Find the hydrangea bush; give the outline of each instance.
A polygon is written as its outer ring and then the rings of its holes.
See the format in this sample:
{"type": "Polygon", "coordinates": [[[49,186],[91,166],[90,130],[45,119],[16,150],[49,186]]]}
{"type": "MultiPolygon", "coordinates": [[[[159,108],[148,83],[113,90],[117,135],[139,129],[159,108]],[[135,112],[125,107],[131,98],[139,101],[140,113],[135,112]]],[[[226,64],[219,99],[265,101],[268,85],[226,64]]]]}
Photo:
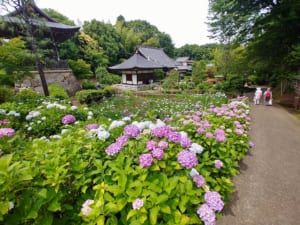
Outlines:
{"type": "MultiPolygon", "coordinates": [[[[248,136],[250,122],[247,98],[234,99],[227,104],[220,104],[218,95],[216,101],[204,102],[202,107],[198,101],[160,119],[154,119],[151,115],[142,119],[138,116],[124,117],[113,120],[101,117],[96,117],[86,109],[85,120],[75,113],[78,108],[67,105],[65,109],[56,109],[60,125],[53,134],[46,136],[24,136],[22,129],[0,138],[1,149],[0,164],[1,177],[0,190],[0,220],[7,224],[148,224],[215,224],[224,206],[229,200],[229,196],[234,190],[231,178],[238,174],[238,163],[253,145],[248,136]]],[[[26,116],[31,116],[30,121],[36,121],[46,115],[40,106],[29,110],[24,119],[24,128],[27,124],[26,116]]],[[[1,124],[1,129],[10,127],[7,118],[0,118],[6,122],[1,124]]],[[[3,117],[8,117],[6,112],[3,117]]]]}

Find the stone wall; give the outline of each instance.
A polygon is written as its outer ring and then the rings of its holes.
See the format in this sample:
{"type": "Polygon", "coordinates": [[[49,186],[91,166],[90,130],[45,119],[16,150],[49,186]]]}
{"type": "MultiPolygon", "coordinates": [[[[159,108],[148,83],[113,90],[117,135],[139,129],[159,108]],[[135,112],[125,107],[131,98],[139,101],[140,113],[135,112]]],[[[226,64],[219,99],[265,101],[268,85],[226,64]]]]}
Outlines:
{"type": "MultiPolygon", "coordinates": [[[[73,74],[72,70],[46,70],[44,71],[46,79],[48,85],[54,83],[58,83],[62,85],[69,95],[70,96],[74,96],[77,91],[82,89],[81,88],[80,83],[78,82],[73,74]]],[[[43,90],[41,83],[40,77],[37,71],[32,71],[33,77],[31,78],[27,78],[21,83],[15,84],[15,88],[17,92],[20,88],[31,88],[40,93],[44,93],[43,90]]]]}

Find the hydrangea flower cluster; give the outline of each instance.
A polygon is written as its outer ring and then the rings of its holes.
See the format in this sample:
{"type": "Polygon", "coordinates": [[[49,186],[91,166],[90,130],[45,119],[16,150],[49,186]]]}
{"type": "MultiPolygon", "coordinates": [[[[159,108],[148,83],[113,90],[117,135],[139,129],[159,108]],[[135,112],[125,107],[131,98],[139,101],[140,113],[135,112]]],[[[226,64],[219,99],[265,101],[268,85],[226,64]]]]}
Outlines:
{"type": "Polygon", "coordinates": [[[14,129],[10,128],[0,128],[0,138],[4,137],[5,136],[10,137],[14,135],[15,131],[14,129]]]}
{"type": "Polygon", "coordinates": [[[92,209],[91,207],[90,209],[90,205],[94,203],[94,200],[89,199],[85,201],[82,205],[81,211],[83,215],[87,216],[90,212],[92,209]]]}
{"type": "Polygon", "coordinates": [[[90,131],[91,130],[95,130],[99,128],[98,124],[90,124],[86,125],[86,130],[90,131]]]}
{"type": "Polygon", "coordinates": [[[198,208],[197,213],[202,221],[203,221],[205,225],[215,225],[216,223],[216,218],[215,213],[207,204],[203,204],[198,208]]]}
{"type": "Polygon", "coordinates": [[[195,152],[194,152],[187,150],[182,150],[178,155],[178,162],[184,167],[188,169],[190,169],[197,165],[198,165],[198,160],[195,152]]]}
{"type": "Polygon", "coordinates": [[[205,193],[204,198],[206,202],[206,203],[212,210],[220,212],[223,208],[224,207],[224,203],[221,198],[220,194],[217,192],[216,192],[209,191],[205,193]]]}
{"type": "Polygon", "coordinates": [[[194,176],[193,175],[193,180],[197,187],[204,187],[205,183],[206,184],[205,180],[203,176],[199,174],[198,174],[194,176]]]}
{"type": "Polygon", "coordinates": [[[0,120],[0,125],[1,125],[9,123],[9,119],[5,118],[7,119],[0,120]]]}
{"type": "Polygon", "coordinates": [[[197,211],[197,213],[202,221],[206,224],[204,225],[215,225],[216,223],[216,218],[215,213],[216,211],[220,212],[223,209],[224,205],[224,204],[219,193],[217,192],[213,192],[209,191],[204,194],[205,203],[200,206],[197,211]]]}
{"type": "Polygon", "coordinates": [[[143,203],[143,199],[139,198],[137,198],[132,204],[132,208],[135,210],[139,210],[142,206],[143,208],[144,201],[143,203]]]}
{"type": "Polygon", "coordinates": [[[67,124],[74,123],[76,120],[75,116],[72,115],[72,114],[68,114],[66,115],[62,118],[62,122],[63,124],[67,124]]]}
{"type": "Polygon", "coordinates": [[[214,164],[215,162],[215,168],[220,169],[223,167],[223,162],[222,161],[217,159],[218,160],[215,160],[214,164]]]}
{"type": "Polygon", "coordinates": [[[143,168],[147,168],[151,166],[153,162],[153,158],[152,154],[147,153],[145,154],[141,154],[139,157],[139,162],[141,167],[143,168]]]}
{"type": "Polygon", "coordinates": [[[215,138],[217,142],[226,142],[226,138],[225,131],[221,129],[216,129],[215,132],[215,138]]]}
{"type": "Polygon", "coordinates": [[[127,125],[124,129],[124,135],[126,135],[126,136],[135,138],[138,137],[138,136],[141,132],[141,130],[135,125],[130,124],[132,125],[127,125]]]}
{"type": "Polygon", "coordinates": [[[42,114],[38,111],[33,111],[29,112],[29,114],[24,118],[27,120],[31,120],[31,119],[39,116],[42,114]]]}

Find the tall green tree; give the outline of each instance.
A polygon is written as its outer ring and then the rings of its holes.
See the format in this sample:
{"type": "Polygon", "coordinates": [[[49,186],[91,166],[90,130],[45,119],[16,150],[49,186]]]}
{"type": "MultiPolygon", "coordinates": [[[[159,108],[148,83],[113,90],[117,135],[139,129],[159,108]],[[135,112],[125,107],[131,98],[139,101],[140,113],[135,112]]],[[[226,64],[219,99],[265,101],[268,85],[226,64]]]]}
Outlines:
{"type": "Polygon", "coordinates": [[[108,23],[101,22],[94,19],[92,21],[88,22],[84,22],[83,29],[83,31],[95,40],[98,44],[104,51],[105,55],[107,55],[109,60],[109,64],[112,65],[118,63],[119,59],[121,38],[112,24],[108,23]]]}
{"type": "Polygon", "coordinates": [[[226,44],[237,42],[247,47],[248,60],[256,71],[262,81],[275,84],[285,79],[285,74],[295,71],[295,67],[290,67],[287,61],[293,50],[293,46],[300,44],[300,2],[295,0],[266,0],[254,1],[232,0],[210,0],[210,24],[212,33],[215,38],[226,44]]]}
{"type": "Polygon", "coordinates": [[[0,85],[7,85],[12,86],[15,82],[20,81],[26,76],[30,76],[32,74],[28,71],[32,70],[34,63],[33,58],[30,52],[26,49],[25,42],[20,38],[13,38],[8,41],[4,41],[3,39],[0,39],[0,70],[2,71],[0,77],[0,85]]]}

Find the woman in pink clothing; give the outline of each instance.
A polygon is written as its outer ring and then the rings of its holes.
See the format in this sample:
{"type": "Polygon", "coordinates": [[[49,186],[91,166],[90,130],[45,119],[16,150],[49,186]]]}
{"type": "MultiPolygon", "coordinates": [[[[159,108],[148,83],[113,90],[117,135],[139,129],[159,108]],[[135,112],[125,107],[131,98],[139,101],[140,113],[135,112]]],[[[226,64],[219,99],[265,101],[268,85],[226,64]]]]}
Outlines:
{"type": "Polygon", "coordinates": [[[254,103],[257,104],[255,105],[260,104],[260,102],[262,95],[262,91],[260,87],[257,87],[257,88],[254,95],[254,103]]]}

